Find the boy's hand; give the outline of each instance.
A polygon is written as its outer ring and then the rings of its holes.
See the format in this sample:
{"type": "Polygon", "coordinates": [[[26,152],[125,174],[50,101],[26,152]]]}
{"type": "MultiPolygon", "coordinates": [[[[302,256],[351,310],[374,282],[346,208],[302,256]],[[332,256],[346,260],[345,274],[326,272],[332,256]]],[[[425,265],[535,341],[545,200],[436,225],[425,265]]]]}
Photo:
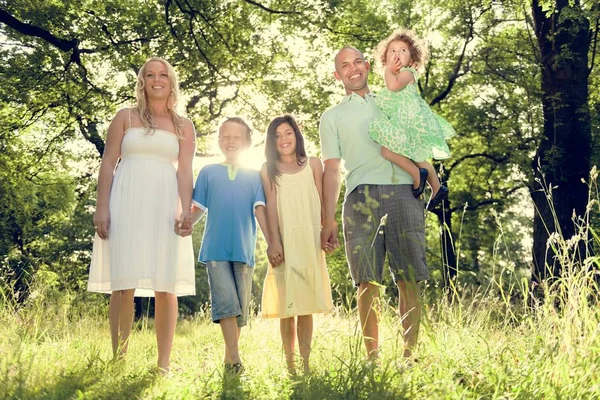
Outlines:
{"type": "Polygon", "coordinates": [[[270,262],[274,268],[280,265],[284,260],[283,248],[281,242],[277,241],[277,242],[272,244],[268,246],[267,253],[268,258],[270,262]]]}

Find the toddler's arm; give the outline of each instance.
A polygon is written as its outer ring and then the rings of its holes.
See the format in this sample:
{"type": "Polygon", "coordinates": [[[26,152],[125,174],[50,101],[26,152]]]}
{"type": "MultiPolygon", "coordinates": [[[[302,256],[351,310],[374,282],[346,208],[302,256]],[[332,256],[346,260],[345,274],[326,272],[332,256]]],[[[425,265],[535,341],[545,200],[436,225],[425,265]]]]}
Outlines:
{"type": "Polygon", "coordinates": [[[404,89],[407,85],[415,82],[413,74],[409,71],[406,70],[395,73],[392,68],[386,66],[384,69],[384,79],[388,90],[396,92],[404,89]]]}

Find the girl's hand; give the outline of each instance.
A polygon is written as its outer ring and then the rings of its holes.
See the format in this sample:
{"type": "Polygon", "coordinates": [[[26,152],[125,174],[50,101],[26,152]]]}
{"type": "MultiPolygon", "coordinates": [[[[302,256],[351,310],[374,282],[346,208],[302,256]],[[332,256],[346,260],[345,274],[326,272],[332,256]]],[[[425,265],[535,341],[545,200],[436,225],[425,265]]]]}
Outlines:
{"type": "Polygon", "coordinates": [[[280,241],[275,242],[268,246],[267,253],[268,258],[270,262],[274,268],[280,265],[284,261],[284,257],[283,248],[280,241]]]}
{"type": "Polygon", "coordinates": [[[322,250],[325,251],[326,254],[331,254],[334,250],[335,252],[336,247],[332,243],[328,242],[327,241],[324,245],[322,250]]]}
{"type": "Polygon", "coordinates": [[[104,207],[97,208],[93,218],[93,225],[96,232],[100,238],[104,240],[108,238],[108,234],[110,223],[110,212],[108,206],[104,207]]]}

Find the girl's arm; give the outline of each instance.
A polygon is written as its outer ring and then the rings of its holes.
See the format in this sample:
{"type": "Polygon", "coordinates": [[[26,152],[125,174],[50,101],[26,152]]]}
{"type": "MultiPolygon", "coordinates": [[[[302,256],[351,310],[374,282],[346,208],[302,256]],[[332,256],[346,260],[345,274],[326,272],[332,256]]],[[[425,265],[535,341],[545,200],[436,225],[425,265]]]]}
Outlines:
{"type": "Polygon", "coordinates": [[[125,130],[129,111],[128,109],[122,109],[116,115],[109,126],[98,178],[96,210],[93,219],[93,224],[97,233],[101,239],[107,239],[110,223],[109,198],[115,169],[120,156],[121,145],[125,130]]]}
{"type": "Polygon", "coordinates": [[[179,142],[179,152],[177,173],[178,189],[182,210],[179,220],[182,228],[190,228],[192,224],[191,208],[192,204],[193,180],[192,171],[192,162],[196,151],[195,140],[195,130],[193,124],[189,119],[184,118],[183,137],[179,142]]]}
{"type": "Polygon", "coordinates": [[[268,245],[267,253],[270,263],[275,267],[281,264],[284,259],[284,255],[280,232],[278,217],[277,200],[277,192],[276,185],[271,185],[265,164],[263,164],[260,173],[267,205],[266,210],[267,224],[269,233],[269,237],[266,237],[268,245]]]}
{"type": "MultiPolygon", "coordinates": [[[[315,157],[310,157],[310,166],[312,170],[315,183],[318,192],[321,205],[321,225],[323,225],[323,220],[325,211],[324,207],[323,196],[323,167],[322,163],[320,159],[315,157]]],[[[336,248],[330,243],[326,241],[324,250],[328,253],[332,252],[336,248]]]]}
{"type": "Polygon", "coordinates": [[[386,66],[384,69],[384,79],[388,90],[396,92],[397,91],[404,89],[407,85],[415,82],[413,74],[409,71],[405,70],[394,73],[391,68],[386,66]]]}

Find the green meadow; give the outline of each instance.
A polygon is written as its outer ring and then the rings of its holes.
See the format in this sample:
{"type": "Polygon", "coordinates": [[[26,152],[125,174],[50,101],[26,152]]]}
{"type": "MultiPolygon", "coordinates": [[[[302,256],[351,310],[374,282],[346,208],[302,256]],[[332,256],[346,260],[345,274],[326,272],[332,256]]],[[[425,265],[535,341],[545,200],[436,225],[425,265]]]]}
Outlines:
{"type": "Polygon", "coordinates": [[[241,335],[241,353],[247,370],[239,379],[223,374],[222,359],[223,345],[219,327],[211,322],[207,312],[179,321],[172,356],[173,371],[165,377],[155,372],[156,346],[152,319],[142,318],[136,322],[126,360],[112,361],[105,305],[90,309],[67,294],[48,296],[40,287],[22,306],[15,308],[5,298],[0,314],[0,392],[5,399],[187,399],[210,398],[255,399],[585,399],[600,397],[600,310],[593,272],[574,272],[543,289],[535,300],[513,287],[512,297],[500,285],[459,297],[460,289],[443,293],[424,286],[424,318],[415,363],[405,364],[400,357],[402,346],[399,317],[389,302],[380,305],[382,336],[381,363],[375,365],[366,361],[355,310],[338,306],[333,314],[316,317],[310,375],[286,375],[278,321],[253,317],[241,335]]]}

